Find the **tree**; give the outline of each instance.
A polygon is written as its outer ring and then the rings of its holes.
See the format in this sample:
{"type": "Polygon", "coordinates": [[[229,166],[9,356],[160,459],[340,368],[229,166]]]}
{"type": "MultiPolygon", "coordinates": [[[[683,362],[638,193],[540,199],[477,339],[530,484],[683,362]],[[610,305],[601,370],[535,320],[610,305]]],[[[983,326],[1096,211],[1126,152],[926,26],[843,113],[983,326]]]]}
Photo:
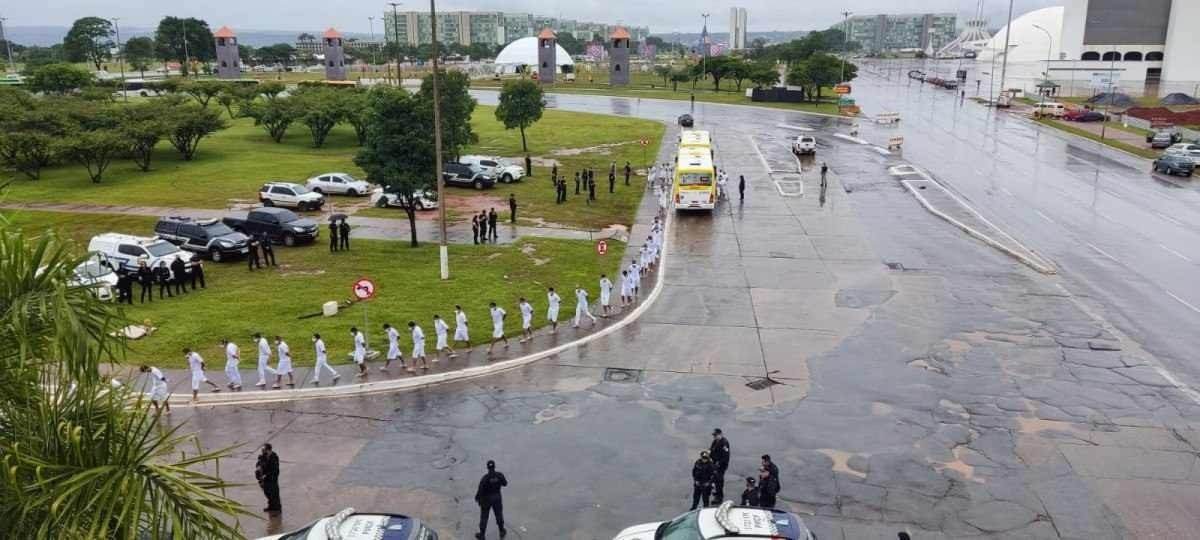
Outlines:
{"type": "Polygon", "coordinates": [[[154,40],[157,53],[160,59],[167,60],[177,60],[181,62],[183,75],[187,75],[190,70],[189,61],[194,60],[202,62],[210,61],[215,58],[215,42],[207,22],[194,18],[180,18],[168,16],[161,20],[155,32],[154,40]],[[187,54],[185,59],[185,41],[187,54]]]}
{"type": "Polygon", "coordinates": [[[34,92],[41,92],[49,94],[66,94],[89,85],[94,81],[93,75],[86,70],[75,65],[64,63],[46,64],[35,69],[27,82],[29,89],[34,92]]]}
{"type": "MultiPolygon", "coordinates": [[[[807,92],[817,100],[821,99],[821,88],[834,85],[841,82],[842,61],[836,57],[823,53],[817,53],[795,66],[789,71],[787,79],[788,84],[805,87],[807,92]]],[[[851,80],[856,76],[857,68],[854,64],[847,62],[845,66],[846,80],[851,80]]]]}
{"type": "Polygon", "coordinates": [[[739,93],[744,80],[748,79],[753,73],[754,67],[748,62],[739,58],[734,58],[730,63],[727,76],[734,80],[736,89],[739,93]]]}
{"type": "Polygon", "coordinates": [[[676,92],[678,88],[678,84],[682,82],[685,83],[695,79],[691,70],[687,68],[682,68],[671,72],[670,78],[672,85],[672,91],[676,92]]]}
{"type": "Polygon", "coordinates": [[[407,214],[410,224],[411,246],[418,246],[415,212],[417,196],[435,188],[436,164],[434,153],[432,106],[428,102],[401,89],[387,86],[378,86],[369,91],[368,98],[369,117],[366,142],[355,158],[355,163],[364,170],[371,181],[383,186],[385,192],[395,194],[407,214]]]}
{"type": "Polygon", "coordinates": [[[278,43],[271,45],[265,46],[258,49],[259,58],[263,63],[272,64],[280,64],[286,67],[290,65],[296,53],[295,48],[291,45],[284,43],[278,43]]]}
{"type": "MultiPolygon", "coordinates": [[[[457,160],[463,149],[478,142],[478,136],[472,129],[471,118],[477,102],[469,95],[470,81],[465,73],[458,71],[439,71],[440,103],[440,120],[442,131],[442,146],[443,158],[457,160]]],[[[427,76],[423,80],[418,96],[432,105],[432,78],[427,76]]]]}
{"type": "Polygon", "coordinates": [[[659,65],[654,67],[654,73],[658,76],[662,78],[664,86],[668,84],[672,71],[671,67],[668,65],[659,65]]]}
{"type": "Polygon", "coordinates": [[[29,75],[39,67],[49,64],[62,62],[66,60],[62,44],[56,44],[49,47],[30,46],[20,55],[19,60],[24,66],[23,70],[24,74],[29,75]]]}
{"type": "Polygon", "coordinates": [[[60,143],[63,155],[78,162],[85,167],[93,183],[100,183],[103,172],[107,169],[113,159],[129,150],[129,141],[120,131],[106,129],[91,131],[80,131],[73,133],[60,143]]]}
{"type": "Polygon", "coordinates": [[[727,56],[709,56],[705,62],[700,65],[702,72],[712,78],[715,92],[720,90],[720,81],[725,78],[730,77],[734,74],[735,66],[740,60],[727,56]]]}
{"type": "Polygon", "coordinates": [[[128,322],[116,305],[98,299],[93,285],[74,285],[70,278],[81,259],[70,254],[74,247],[41,230],[33,238],[0,220],[0,346],[0,455],[4,456],[4,481],[0,483],[0,538],[210,539],[242,537],[235,518],[249,513],[223,493],[232,486],[206,470],[219,470],[219,460],[230,456],[230,449],[203,450],[194,435],[181,432],[181,424],[166,428],[140,392],[122,388],[114,389],[101,370],[102,363],[118,369],[126,346],[122,338],[113,337],[128,322]]]}
{"type": "MultiPolygon", "coordinates": [[[[53,108],[30,106],[26,108],[14,107],[10,104],[0,111],[7,114],[0,115],[0,161],[35,180],[39,178],[41,169],[53,163],[58,157],[55,142],[68,133],[71,128],[71,123],[63,113],[53,108]]],[[[19,99],[19,96],[11,96],[10,99],[19,99]]]]}
{"type": "Polygon", "coordinates": [[[775,65],[768,63],[756,63],[751,66],[749,78],[756,88],[764,88],[774,86],[779,80],[779,73],[775,65]]]}
{"type": "Polygon", "coordinates": [[[216,97],[218,104],[224,108],[231,119],[237,118],[232,107],[236,104],[239,103],[242,98],[238,95],[233,85],[227,85],[227,87],[222,89],[216,97]]]}
{"type": "Polygon", "coordinates": [[[586,43],[579,40],[572,34],[569,32],[562,32],[557,34],[557,43],[570,55],[579,55],[584,53],[586,49],[586,43]]]}
{"type": "Polygon", "coordinates": [[[358,145],[361,146],[365,144],[370,117],[369,102],[366,92],[359,88],[347,89],[342,97],[343,114],[345,121],[350,124],[354,129],[358,145]]]}
{"type": "Polygon", "coordinates": [[[293,98],[277,98],[260,102],[249,103],[245,110],[245,114],[254,119],[256,125],[262,126],[276,143],[280,143],[291,123],[295,121],[299,115],[293,98]]]}
{"type": "Polygon", "coordinates": [[[275,81],[269,81],[258,84],[257,93],[262,96],[265,100],[270,101],[274,99],[286,90],[286,86],[282,83],[275,81]]]}
{"type": "Polygon", "coordinates": [[[182,86],[181,80],[177,78],[163,78],[165,79],[154,81],[149,81],[145,83],[145,88],[152,91],[157,95],[173,95],[179,93],[182,86]]]}
{"type": "Polygon", "coordinates": [[[150,64],[155,58],[155,49],[153,40],[148,37],[134,37],[126,41],[124,45],[124,55],[133,69],[138,70],[141,76],[145,77],[145,70],[149,68],[150,64]]]}
{"type": "Polygon", "coordinates": [[[154,149],[164,136],[172,130],[169,121],[169,106],[155,100],[127,107],[122,111],[123,115],[120,124],[120,130],[128,142],[129,152],[135,163],[143,172],[149,171],[154,149]]]}
{"type": "Polygon", "coordinates": [[[194,98],[202,107],[207,108],[209,101],[218,95],[228,86],[228,83],[212,80],[194,80],[182,84],[180,88],[183,92],[194,98]]]}
{"type": "Polygon", "coordinates": [[[217,111],[181,103],[173,107],[170,115],[171,129],[167,138],[180,153],[185,161],[190,161],[194,156],[200,141],[212,133],[228,127],[217,111]]]}
{"type": "Polygon", "coordinates": [[[545,106],[543,91],[539,84],[530,80],[523,79],[506,82],[500,94],[498,106],[495,110],[495,117],[504,124],[505,129],[519,128],[521,136],[523,152],[528,152],[525,130],[539,120],[542,116],[545,106]]]}
{"type": "Polygon", "coordinates": [[[332,128],[344,118],[344,110],[341,100],[340,89],[324,87],[309,87],[297,92],[295,96],[286,100],[275,100],[274,105],[295,101],[291,104],[292,116],[308,127],[312,138],[314,147],[321,147],[332,128]]]}
{"type": "Polygon", "coordinates": [[[110,38],[113,34],[113,26],[109,20],[98,17],[85,17],[76,20],[64,38],[63,45],[67,60],[74,62],[87,62],[93,64],[97,71],[101,70],[102,64],[109,56],[109,50],[114,46],[110,38]]]}

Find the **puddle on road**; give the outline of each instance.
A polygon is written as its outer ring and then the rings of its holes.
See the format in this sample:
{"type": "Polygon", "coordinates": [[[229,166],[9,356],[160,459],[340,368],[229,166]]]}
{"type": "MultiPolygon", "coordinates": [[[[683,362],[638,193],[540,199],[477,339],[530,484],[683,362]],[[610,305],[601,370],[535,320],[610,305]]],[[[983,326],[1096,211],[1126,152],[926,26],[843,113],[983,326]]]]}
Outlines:
{"type": "Polygon", "coordinates": [[[551,421],[558,419],[569,419],[577,417],[579,413],[578,409],[574,404],[564,403],[544,409],[536,413],[533,422],[536,425],[551,421]]]}
{"type": "Polygon", "coordinates": [[[871,411],[873,415],[878,416],[888,416],[894,411],[894,407],[892,405],[882,402],[873,402],[871,405],[871,411]]]}

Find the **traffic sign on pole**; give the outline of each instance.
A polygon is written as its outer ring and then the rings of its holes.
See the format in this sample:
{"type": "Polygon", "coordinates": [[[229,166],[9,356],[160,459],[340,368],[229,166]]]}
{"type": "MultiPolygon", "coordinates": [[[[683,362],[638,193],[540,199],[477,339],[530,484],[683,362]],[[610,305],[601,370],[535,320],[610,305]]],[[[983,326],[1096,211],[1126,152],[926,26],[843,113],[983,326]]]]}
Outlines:
{"type": "Polygon", "coordinates": [[[608,250],[608,246],[606,240],[599,240],[596,246],[596,250],[599,255],[606,255],[608,250]]]}
{"type": "Polygon", "coordinates": [[[358,300],[367,300],[373,298],[376,292],[376,286],[373,281],[367,278],[360,278],[353,284],[353,295],[358,300]]]}

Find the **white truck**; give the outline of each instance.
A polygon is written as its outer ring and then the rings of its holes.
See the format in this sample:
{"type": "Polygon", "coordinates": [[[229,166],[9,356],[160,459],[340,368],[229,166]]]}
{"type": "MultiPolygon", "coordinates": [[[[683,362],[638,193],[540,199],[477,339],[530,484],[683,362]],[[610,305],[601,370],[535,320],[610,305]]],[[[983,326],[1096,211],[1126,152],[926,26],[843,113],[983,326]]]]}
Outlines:
{"type": "Polygon", "coordinates": [[[801,135],[796,137],[791,146],[792,152],[797,155],[802,155],[806,154],[813,155],[816,151],[816,138],[810,135],[801,135]]]}

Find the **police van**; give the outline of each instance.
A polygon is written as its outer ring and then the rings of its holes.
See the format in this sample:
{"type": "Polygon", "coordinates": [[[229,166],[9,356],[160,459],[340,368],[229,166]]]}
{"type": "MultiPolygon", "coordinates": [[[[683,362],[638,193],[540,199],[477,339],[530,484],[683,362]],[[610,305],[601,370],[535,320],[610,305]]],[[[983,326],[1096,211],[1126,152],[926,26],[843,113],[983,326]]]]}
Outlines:
{"type": "Polygon", "coordinates": [[[732,501],[727,501],[715,508],[706,508],[685,513],[669,521],[647,523],[630,527],[618,533],[614,540],[706,540],[730,538],[759,538],[777,540],[816,540],[816,537],[796,514],[773,509],[732,505],[732,501]]]}
{"type": "Polygon", "coordinates": [[[106,258],[118,273],[129,273],[136,272],[141,261],[151,268],[157,267],[160,262],[165,262],[168,267],[177,259],[181,259],[185,264],[192,262],[193,254],[182,250],[177,246],[159,237],[143,237],[114,233],[105,233],[93,237],[88,243],[88,252],[99,254],[106,258]]]}

